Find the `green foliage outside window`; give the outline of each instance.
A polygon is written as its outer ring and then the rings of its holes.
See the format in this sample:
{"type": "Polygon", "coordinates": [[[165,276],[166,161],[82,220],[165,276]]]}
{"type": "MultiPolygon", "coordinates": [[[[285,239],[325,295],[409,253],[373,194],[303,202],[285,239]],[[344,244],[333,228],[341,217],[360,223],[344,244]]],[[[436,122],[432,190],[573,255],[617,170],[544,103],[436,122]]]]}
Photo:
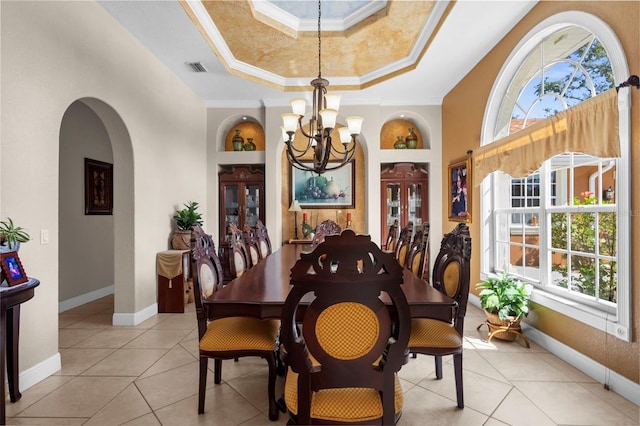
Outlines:
{"type": "MultiPolygon", "coordinates": [[[[615,257],[616,253],[616,217],[614,212],[587,212],[583,213],[570,213],[569,222],[567,218],[567,213],[555,213],[551,214],[552,248],[566,248],[571,251],[571,268],[570,281],[571,289],[588,295],[595,296],[596,286],[596,262],[599,269],[599,298],[613,302],[617,302],[617,265],[615,261],[609,261],[588,256],[596,253],[596,243],[600,255],[615,257]],[[598,224],[598,234],[596,239],[596,220],[598,224]],[[570,248],[567,240],[570,235],[570,248]]],[[[556,284],[564,288],[568,288],[569,280],[567,254],[562,254],[562,261],[552,263],[552,271],[559,273],[562,277],[556,284]]],[[[582,200],[576,196],[573,205],[596,205],[597,199],[592,192],[585,192],[581,194],[582,200]]],[[[609,202],[602,200],[605,204],[609,202]]]]}

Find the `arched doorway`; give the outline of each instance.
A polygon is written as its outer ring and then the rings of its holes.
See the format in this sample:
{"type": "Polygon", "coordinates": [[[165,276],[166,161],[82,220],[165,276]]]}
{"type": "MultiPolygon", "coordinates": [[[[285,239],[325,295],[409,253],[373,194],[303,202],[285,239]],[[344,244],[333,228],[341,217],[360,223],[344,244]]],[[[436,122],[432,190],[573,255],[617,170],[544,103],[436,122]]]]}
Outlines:
{"type": "Polygon", "coordinates": [[[114,325],[118,313],[130,313],[134,311],[133,222],[133,157],[130,137],[123,121],[114,109],[102,101],[94,98],[83,98],[74,102],[67,108],[61,122],[59,144],[60,161],[59,166],[59,306],[62,311],[110,294],[115,294],[114,313],[114,325]],[[85,215],[85,200],[84,157],[113,164],[113,215],[85,215]]]}

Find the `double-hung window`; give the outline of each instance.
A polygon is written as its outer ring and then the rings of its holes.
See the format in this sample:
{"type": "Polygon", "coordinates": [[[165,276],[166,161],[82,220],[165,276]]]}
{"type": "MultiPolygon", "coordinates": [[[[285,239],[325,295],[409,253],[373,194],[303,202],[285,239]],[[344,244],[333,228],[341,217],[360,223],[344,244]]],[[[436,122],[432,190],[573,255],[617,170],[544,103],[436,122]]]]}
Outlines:
{"type": "MultiPolygon", "coordinates": [[[[564,152],[547,159],[539,169],[527,176],[514,178],[500,171],[493,172],[482,183],[483,245],[482,274],[505,271],[533,284],[535,288],[533,300],[624,339],[629,339],[630,274],[628,265],[629,247],[628,239],[629,219],[621,208],[622,203],[628,207],[629,187],[628,147],[629,131],[620,130],[621,157],[603,158],[579,152],[564,152]]],[[[513,134],[601,94],[627,78],[624,60],[616,59],[624,54],[610,30],[593,17],[566,15],[541,25],[524,40],[505,66],[494,87],[485,116],[483,145],[513,134]],[[574,17],[578,24],[567,24],[574,17]]],[[[620,115],[624,128],[625,112],[621,110],[620,115]]]]}

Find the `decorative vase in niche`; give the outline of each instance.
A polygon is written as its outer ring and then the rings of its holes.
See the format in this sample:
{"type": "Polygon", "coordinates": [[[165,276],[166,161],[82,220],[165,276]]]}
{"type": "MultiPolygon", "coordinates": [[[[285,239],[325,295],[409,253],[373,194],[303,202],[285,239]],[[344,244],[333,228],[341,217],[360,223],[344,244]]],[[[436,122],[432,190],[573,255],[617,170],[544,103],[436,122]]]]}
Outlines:
{"type": "Polygon", "coordinates": [[[253,143],[253,138],[247,138],[247,142],[248,143],[244,144],[244,150],[247,151],[254,151],[256,150],[256,146],[254,142],[253,143]]]}
{"type": "Polygon", "coordinates": [[[232,139],[233,150],[236,151],[242,151],[244,147],[244,139],[240,134],[241,130],[236,128],[235,133],[235,134],[232,139]]]}
{"type": "Polygon", "coordinates": [[[415,149],[417,146],[418,137],[414,132],[414,128],[409,128],[409,133],[410,134],[405,137],[406,147],[409,149],[415,149]]]}
{"type": "Polygon", "coordinates": [[[394,144],[394,149],[404,149],[407,147],[404,141],[402,136],[397,136],[397,139],[395,143],[394,144]]]}

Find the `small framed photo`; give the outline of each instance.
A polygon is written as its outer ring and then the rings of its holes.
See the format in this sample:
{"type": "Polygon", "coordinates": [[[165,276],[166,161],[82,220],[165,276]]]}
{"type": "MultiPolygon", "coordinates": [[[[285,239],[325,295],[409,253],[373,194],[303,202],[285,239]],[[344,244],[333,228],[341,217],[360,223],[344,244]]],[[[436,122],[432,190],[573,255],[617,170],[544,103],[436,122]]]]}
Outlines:
{"type": "Polygon", "coordinates": [[[3,274],[6,279],[9,286],[12,286],[23,283],[28,281],[28,278],[26,274],[16,251],[12,251],[10,252],[0,253],[0,264],[3,274]]]}
{"type": "Polygon", "coordinates": [[[85,158],[85,215],[112,215],[113,207],[113,166],[112,164],[96,160],[85,158]]]}
{"type": "Polygon", "coordinates": [[[449,220],[463,222],[471,222],[471,191],[472,187],[471,158],[469,154],[467,156],[453,162],[448,166],[449,216],[449,220]]]}
{"type": "MultiPolygon", "coordinates": [[[[292,166],[290,168],[290,204],[294,199],[299,202],[300,208],[306,209],[355,208],[355,169],[354,160],[337,169],[327,171],[320,175],[313,172],[300,170],[292,166]]],[[[303,162],[303,164],[311,166],[313,162],[303,162]]]]}

